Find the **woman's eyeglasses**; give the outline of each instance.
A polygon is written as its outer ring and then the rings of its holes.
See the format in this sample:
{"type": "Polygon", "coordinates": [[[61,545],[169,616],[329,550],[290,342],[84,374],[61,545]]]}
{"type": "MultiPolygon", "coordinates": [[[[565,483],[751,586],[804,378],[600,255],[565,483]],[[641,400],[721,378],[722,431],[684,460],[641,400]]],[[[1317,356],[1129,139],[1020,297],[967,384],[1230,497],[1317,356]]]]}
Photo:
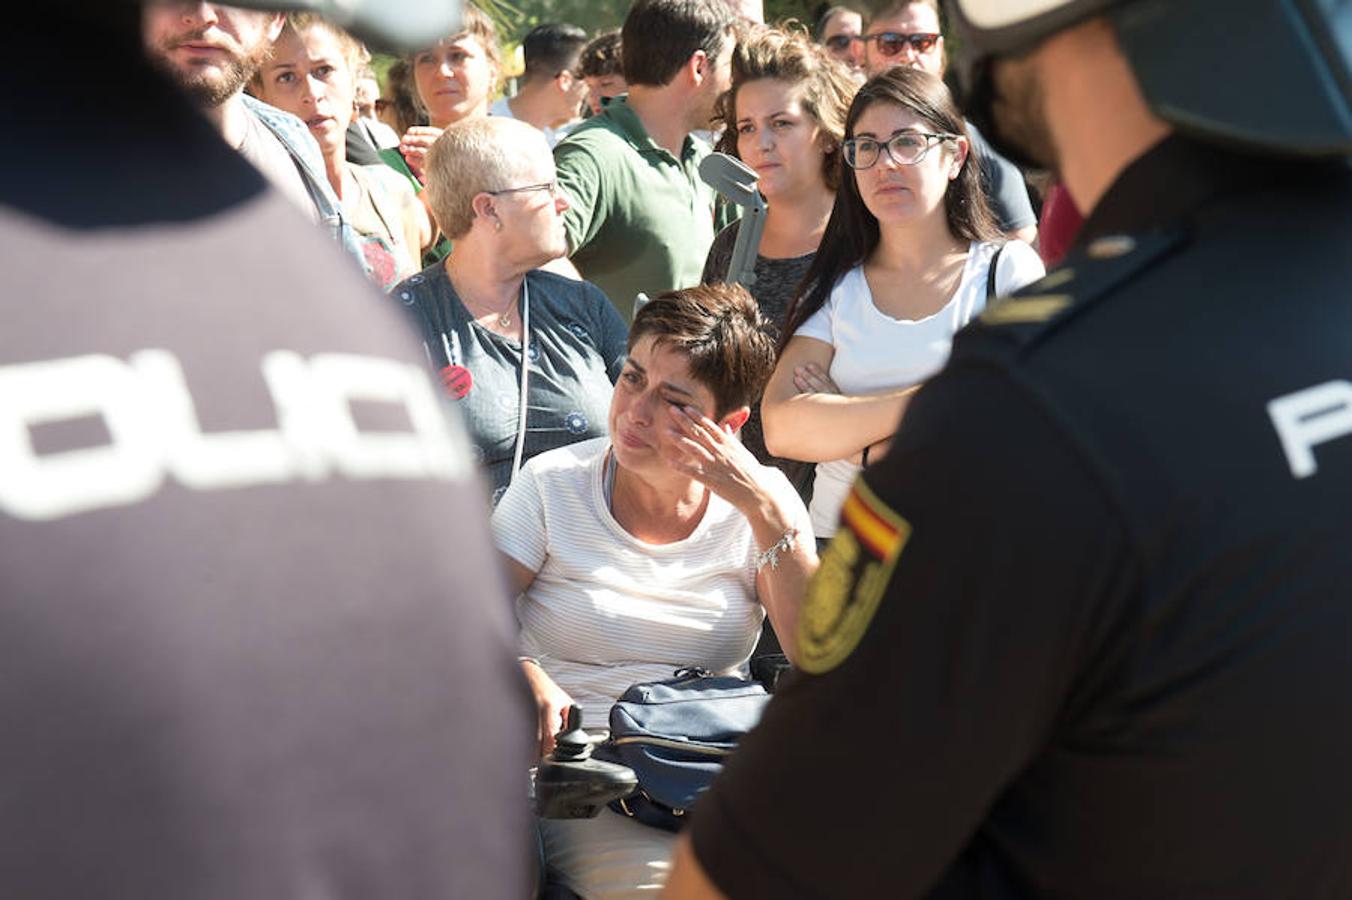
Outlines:
{"type": "Polygon", "coordinates": [[[900,55],[908,43],[918,55],[927,54],[935,48],[940,37],[939,33],[911,33],[884,32],[865,36],[861,40],[872,42],[878,53],[883,57],[888,58],[900,55]]]}
{"type": "Polygon", "coordinates": [[[524,193],[538,191],[548,191],[551,197],[558,197],[560,188],[556,180],[551,182],[541,183],[492,191],[485,192],[492,196],[498,196],[503,194],[516,193],[524,193]]]}
{"type": "Polygon", "coordinates": [[[955,140],[960,136],[952,134],[905,131],[896,134],[884,142],[869,138],[852,138],[842,143],[843,157],[847,165],[854,169],[867,169],[875,165],[884,149],[892,161],[899,165],[913,165],[922,161],[932,147],[947,141],[955,140]]]}

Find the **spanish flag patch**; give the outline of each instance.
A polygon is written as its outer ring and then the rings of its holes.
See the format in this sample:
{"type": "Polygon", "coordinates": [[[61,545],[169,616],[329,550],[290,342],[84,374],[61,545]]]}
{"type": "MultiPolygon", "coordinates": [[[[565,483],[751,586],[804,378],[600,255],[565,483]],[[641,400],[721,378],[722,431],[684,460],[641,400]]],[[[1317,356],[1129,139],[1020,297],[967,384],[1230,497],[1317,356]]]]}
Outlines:
{"type": "Polygon", "coordinates": [[[851,654],[868,629],[912,528],[908,522],[880,501],[861,478],[857,478],[843,507],[840,527],[822,555],[820,566],[810,583],[798,627],[797,655],[800,669],[812,674],[821,674],[836,668],[851,654]]]}

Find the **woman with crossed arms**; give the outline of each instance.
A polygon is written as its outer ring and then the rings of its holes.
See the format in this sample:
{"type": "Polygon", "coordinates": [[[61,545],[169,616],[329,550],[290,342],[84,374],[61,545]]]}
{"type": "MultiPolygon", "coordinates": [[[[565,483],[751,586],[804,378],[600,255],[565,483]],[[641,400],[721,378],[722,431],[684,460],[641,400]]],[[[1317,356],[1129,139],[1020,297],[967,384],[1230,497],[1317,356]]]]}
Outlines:
{"type": "Polygon", "coordinates": [[[946,362],[954,333],[985,308],[989,287],[999,296],[1040,278],[1045,270],[1034,249],[1019,240],[1002,243],[980,186],[980,175],[961,116],[942,81],[917,69],[895,68],[864,83],[849,109],[842,148],[846,170],[820,246],[788,315],[779,359],[761,405],[767,447],[775,455],[817,463],[811,509],[814,531],[820,540],[833,535],[841,508],[860,466],[883,453],[914,391],[946,362]]]}

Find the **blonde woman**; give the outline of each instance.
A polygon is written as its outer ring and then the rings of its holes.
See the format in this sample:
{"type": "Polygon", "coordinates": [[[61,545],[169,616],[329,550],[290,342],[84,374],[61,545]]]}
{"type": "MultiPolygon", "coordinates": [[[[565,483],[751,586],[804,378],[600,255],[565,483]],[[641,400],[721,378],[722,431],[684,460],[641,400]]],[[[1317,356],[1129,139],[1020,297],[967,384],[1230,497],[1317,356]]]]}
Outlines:
{"type": "MultiPolygon", "coordinates": [[[[402,136],[398,152],[409,173],[420,182],[425,181],[426,158],[434,142],[445,128],[455,123],[487,116],[500,74],[501,60],[496,29],[491,20],[474,5],[465,4],[462,30],[406,56],[416,96],[427,114],[428,125],[413,125],[402,136]]],[[[388,161],[393,162],[389,154],[383,154],[388,161]]]]}
{"type": "Polygon", "coordinates": [[[447,127],[428,158],[426,197],[453,246],[449,256],[399,285],[393,294],[410,312],[449,394],[459,404],[478,458],[490,478],[495,503],[523,462],[540,452],[606,434],[606,412],[614,382],[623,366],[627,328],[612,305],[595,285],[541,270],[566,251],[562,215],[569,204],[557,185],[553,156],[542,132],[525,123],[503,117],[478,117],[447,127]]]}

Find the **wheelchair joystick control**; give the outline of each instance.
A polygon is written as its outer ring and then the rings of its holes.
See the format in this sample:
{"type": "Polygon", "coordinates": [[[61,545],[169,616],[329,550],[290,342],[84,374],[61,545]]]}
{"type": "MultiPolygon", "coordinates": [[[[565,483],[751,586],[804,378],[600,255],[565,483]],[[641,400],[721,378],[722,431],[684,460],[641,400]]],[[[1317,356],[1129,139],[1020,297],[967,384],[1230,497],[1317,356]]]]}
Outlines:
{"type": "Polygon", "coordinates": [[[543,818],[570,819],[595,817],[606,803],[628,796],[637,790],[637,779],[632,770],[624,766],[591,758],[592,740],[581,727],[582,715],[579,707],[571,706],[567,713],[564,729],[555,736],[555,750],[539,764],[535,779],[535,802],[537,815],[543,818]]]}
{"type": "Polygon", "coordinates": [[[555,737],[555,748],[551,756],[555,761],[562,762],[579,760],[588,758],[591,751],[591,739],[581,727],[581,709],[575,705],[568,708],[565,727],[555,737]]]}

